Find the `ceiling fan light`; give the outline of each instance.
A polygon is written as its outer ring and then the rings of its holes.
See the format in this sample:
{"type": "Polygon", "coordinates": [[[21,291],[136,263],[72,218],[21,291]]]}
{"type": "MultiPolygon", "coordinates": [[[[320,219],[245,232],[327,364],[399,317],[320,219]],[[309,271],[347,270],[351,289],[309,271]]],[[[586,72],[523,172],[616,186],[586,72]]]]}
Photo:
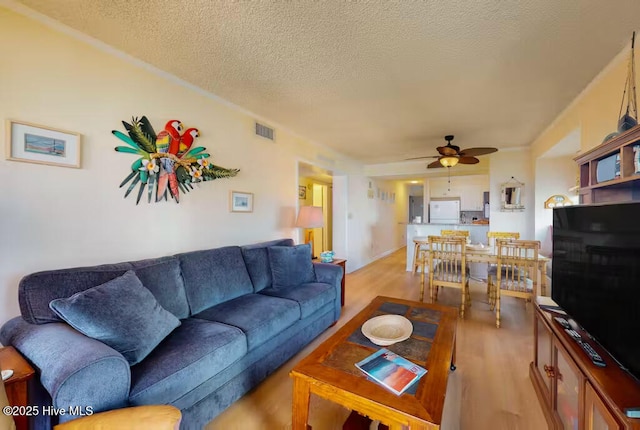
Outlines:
{"type": "Polygon", "coordinates": [[[441,164],[445,167],[452,167],[458,164],[459,158],[455,156],[442,156],[439,160],[441,164]]]}

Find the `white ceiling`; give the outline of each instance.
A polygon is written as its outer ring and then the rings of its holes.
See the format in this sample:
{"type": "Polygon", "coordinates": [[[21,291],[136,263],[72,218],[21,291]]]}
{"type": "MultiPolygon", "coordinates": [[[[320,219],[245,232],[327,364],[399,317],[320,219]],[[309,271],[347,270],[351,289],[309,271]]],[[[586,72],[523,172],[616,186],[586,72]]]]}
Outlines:
{"type": "Polygon", "coordinates": [[[514,147],[529,145],[628,42],[640,15],[640,0],[603,0],[371,1],[301,1],[118,0],[18,0],[22,4],[149,63],[304,136],[367,163],[398,161],[411,157],[435,154],[435,147],[444,144],[444,134],[456,134],[454,143],[463,148],[478,146],[514,147]]]}

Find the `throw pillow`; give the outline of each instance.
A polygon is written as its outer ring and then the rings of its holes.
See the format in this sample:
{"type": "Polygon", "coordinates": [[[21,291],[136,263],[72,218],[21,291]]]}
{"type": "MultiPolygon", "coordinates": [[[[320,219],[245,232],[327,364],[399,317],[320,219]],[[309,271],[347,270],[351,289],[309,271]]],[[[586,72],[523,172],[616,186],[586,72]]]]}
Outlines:
{"type": "Polygon", "coordinates": [[[273,283],[273,287],[288,287],[316,281],[315,273],[311,259],[311,247],[309,243],[304,245],[290,246],[273,246],[268,248],[269,262],[271,267],[273,283]]]}
{"type": "Polygon", "coordinates": [[[119,277],[100,285],[75,294],[71,297],[52,300],[49,305],[52,310],[71,326],[85,335],[100,341],[120,352],[132,366],[142,360],[172,331],[181,324],[175,316],[160,306],[150,291],[144,287],[133,271],[128,271],[119,277]]]}

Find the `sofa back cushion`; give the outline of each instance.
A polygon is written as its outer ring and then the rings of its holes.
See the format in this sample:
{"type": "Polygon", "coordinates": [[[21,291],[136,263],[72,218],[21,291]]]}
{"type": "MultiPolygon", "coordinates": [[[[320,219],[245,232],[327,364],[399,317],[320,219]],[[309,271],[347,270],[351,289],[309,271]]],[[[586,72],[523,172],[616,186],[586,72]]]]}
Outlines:
{"type": "Polygon", "coordinates": [[[69,297],[79,292],[101,285],[122,275],[129,270],[133,270],[144,286],[150,290],[160,305],[180,319],[188,318],[189,314],[189,308],[180,269],[179,260],[173,256],[153,259],[105,265],[39,272],[25,276],[19,283],[19,300],[22,316],[28,323],[39,324],[63,321],[49,307],[49,303],[55,299],[69,297]]]}
{"type": "Polygon", "coordinates": [[[316,278],[311,256],[311,244],[291,246],[273,246],[268,248],[269,261],[271,266],[274,288],[283,287],[292,287],[306,283],[315,282],[316,278]]]}
{"type": "Polygon", "coordinates": [[[294,246],[293,239],[281,239],[244,246],[241,247],[242,254],[254,288],[255,293],[272,286],[272,275],[267,248],[274,246],[294,246]]]}
{"type": "Polygon", "coordinates": [[[156,259],[131,262],[132,269],[145,287],[150,290],[160,305],[180,319],[186,319],[189,315],[189,308],[180,265],[180,261],[175,257],[170,256],[156,259]]]}
{"type": "Polygon", "coordinates": [[[183,253],[175,256],[180,260],[185,289],[190,308],[191,315],[198,313],[210,307],[253,292],[253,287],[239,246],[230,246],[221,248],[183,253]]]}

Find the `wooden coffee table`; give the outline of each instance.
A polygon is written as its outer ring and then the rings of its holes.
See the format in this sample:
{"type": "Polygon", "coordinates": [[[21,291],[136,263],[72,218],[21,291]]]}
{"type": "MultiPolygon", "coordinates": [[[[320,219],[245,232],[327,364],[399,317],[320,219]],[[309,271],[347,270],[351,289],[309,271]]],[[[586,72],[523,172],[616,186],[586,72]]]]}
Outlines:
{"type": "Polygon", "coordinates": [[[312,393],[386,424],[393,430],[408,426],[412,429],[440,429],[449,373],[454,368],[456,328],[458,315],[456,308],[386,297],[377,297],[364,309],[293,368],[290,374],[293,380],[293,411],[292,424],[293,430],[307,430],[310,396],[312,393]],[[410,319],[414,327],[412,336],[408,340],[386,347],[392,351],[428,369],[428,373],[420,379],[415,390],[409,390],[400,397],[367,378],[353,365],[381,347],[371,343],[359,330],[367,319],[384,314],[400,314],[410,319]]]}

